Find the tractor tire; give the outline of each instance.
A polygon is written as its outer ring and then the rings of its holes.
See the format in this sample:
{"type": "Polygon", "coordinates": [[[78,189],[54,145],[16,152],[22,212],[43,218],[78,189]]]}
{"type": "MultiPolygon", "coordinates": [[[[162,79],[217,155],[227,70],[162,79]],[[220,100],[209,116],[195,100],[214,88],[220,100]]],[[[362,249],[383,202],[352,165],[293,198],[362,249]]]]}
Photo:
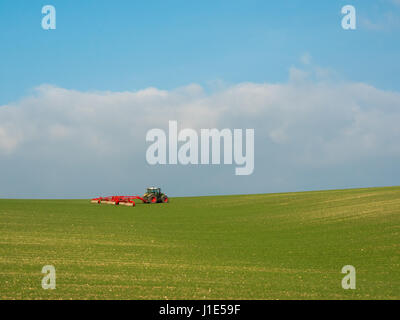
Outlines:
{"type": "Polygon", "coordinates": [[[152,204],[157,203],[157,197],[153,195],[151,195],[146,199],[148,199],[148,203],[152,204]]]}
{"type": "Polygon", "coordinates": [[[168,197],[166,195],[162,195],[161,198],[161,202],[164,203],[168,203],[169,201],[168,197]]]}

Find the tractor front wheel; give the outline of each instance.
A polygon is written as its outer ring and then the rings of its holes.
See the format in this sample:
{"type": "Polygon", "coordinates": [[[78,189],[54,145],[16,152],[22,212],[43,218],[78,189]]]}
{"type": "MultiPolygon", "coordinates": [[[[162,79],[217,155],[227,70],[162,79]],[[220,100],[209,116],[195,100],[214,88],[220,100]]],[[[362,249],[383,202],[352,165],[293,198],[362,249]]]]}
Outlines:
{"type": "Polygon", "coordinates": [[[161,198],[161,202],[164,203],[168,203],[169,201],[168,197],[165,195],[164,194],[161,198]]]}

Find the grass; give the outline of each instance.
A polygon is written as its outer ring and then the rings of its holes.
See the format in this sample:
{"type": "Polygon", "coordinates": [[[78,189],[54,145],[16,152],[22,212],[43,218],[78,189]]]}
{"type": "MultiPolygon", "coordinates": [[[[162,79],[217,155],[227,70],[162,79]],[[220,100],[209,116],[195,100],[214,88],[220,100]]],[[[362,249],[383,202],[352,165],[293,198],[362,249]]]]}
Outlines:
{"type": "Polygon", "coordinates": [[[139,204],[135,207],[90,204],[87,200],[0,200],[0,299],[400,299],[400,187],[390,187],[296,193],[186,198],[173,198],[169,204],[146,205],[139,204]],[[357,271],[357,290],[344,290],[341,286],[341,267],[349,264],[355,266],[357,271]],[[41,285],[43,265],[55,265],[58,287],[54,290],[42,290],[41,285]]]}

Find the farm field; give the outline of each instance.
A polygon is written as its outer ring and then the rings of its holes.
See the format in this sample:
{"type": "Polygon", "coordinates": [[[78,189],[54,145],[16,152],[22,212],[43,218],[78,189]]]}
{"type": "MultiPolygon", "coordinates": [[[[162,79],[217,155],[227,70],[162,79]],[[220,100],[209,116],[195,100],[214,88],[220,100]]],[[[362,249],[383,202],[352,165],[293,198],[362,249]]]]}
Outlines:
{"type": "Polygon", "coordinates": [[[145,204],[137,203],[136,207],[91,204],[89,200],[0,200],[0,299],[400,299],[400,187],[377,188],[234,196],[171,198],[169,204],[145,204]],[[353,265],[357,272],[357,290],[344,290],[341,286],[342,275],[341,270],[344,265],[353,265]],[[41,286],[43,265],[54,265],[56,269],[56,290],[44,290],[41,286]]]}

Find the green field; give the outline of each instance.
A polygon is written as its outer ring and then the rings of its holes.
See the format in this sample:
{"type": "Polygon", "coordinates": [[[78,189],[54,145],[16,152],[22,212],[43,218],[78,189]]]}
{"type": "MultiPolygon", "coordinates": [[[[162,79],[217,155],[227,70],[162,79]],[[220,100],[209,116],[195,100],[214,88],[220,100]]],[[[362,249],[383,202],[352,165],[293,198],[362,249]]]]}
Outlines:
{"type": "Polygon", "coordinates": [[[186,198],[172,198],[170,204],[142,205],[132,207],[92,204],[86,200],[0,200],[0,299],[400,299],[400,187],[377,188],[296,193],[186,198]],[[341,287],[342,267],[349,264],[355,266],[357,271],[357,290],[345,290],[341,287]],[[44,290],[41,286],[43,265],[54,265],[56,269],[56,290],[44,290]]]}

